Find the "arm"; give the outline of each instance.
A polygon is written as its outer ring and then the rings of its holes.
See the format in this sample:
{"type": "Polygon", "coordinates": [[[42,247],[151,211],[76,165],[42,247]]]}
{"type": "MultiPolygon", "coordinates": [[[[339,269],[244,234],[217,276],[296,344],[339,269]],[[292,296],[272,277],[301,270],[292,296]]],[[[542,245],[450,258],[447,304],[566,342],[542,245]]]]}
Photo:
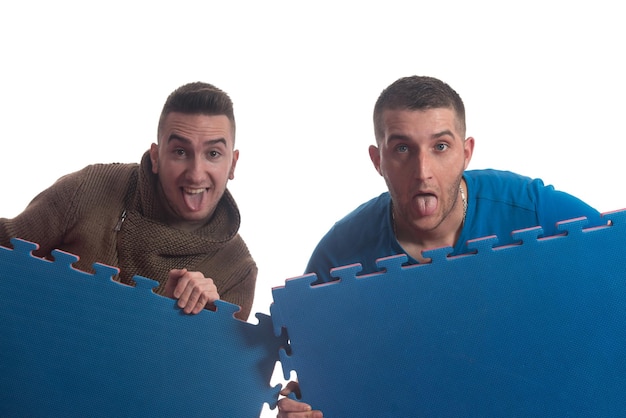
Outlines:
{"type": "Polygon", "coordinates": [[[556,223],[562,221],[582,217],[586,217],[588,221],[587,227],[598,226],[607,223],[601,219],[600,213],[595,209],[580,199],[567,193],[556,190],[551,186],[543,186],[543,183],[535,181],[534,185],[537,191],[537,204],[538,224],[544,228],[544,234],[548,236],[558,234],[556,223]]]}
{"type": "Polygon", "coordinates": [[[240,306],[241,309],[234,315],[239,319],[246,321],[248,318],[251,312],[255,294],[256,280],[258,272],[258,269],[251,257],[245,260],[246,269],[245,272],[239,273],[234,285],[230,286],[222,286],[219,290],[223,300],[236,305],[240,306]]]}
{"type": "Polygon", "coordinates": [[[34,254],[38,256],[47,256],[51,250],[59,247],[62,243],[67,230],[71,227],[76,212],[75,197],[81,186],[78,175],[74,174],[62,177],[50,187],[36,196],[21,214],[12,219],[0,218],[0,245],[9,246],[11,238],[21,238],[38,244],[39,248],[34,254]]]}
{"type": "Polygon", "coordinates": [[[241,308],[235,315],[238,319],[246,321],[251,311],[254,297],[258,268],[242,238],[238,234],[227,246],[223,248],[216,254],[211,255],[202,263],[198,266],[197,270],[204,272],[205,276],[210,277],[214,280],[220,295],[221,300],[237,305],[241,308]]]}

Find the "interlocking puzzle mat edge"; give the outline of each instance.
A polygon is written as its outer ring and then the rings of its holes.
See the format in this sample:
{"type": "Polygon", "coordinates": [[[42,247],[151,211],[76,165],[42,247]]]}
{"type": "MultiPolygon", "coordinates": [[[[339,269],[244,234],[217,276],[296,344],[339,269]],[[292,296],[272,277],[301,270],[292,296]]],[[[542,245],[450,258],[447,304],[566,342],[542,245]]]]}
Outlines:
{"type": "Polygon", "coordinates": [[[0,247],[0,363],[0,416],[181,416],[221,416],[244,417],[258,416],[265,402],[274,409],[281,386],[271,387],[269,383],[278,357],[278,348],[285,345],[285,338],[274,336],[270,316],[257,313],[258,324],[248,323],[233,317],[240,307],[225,302],[217,301],[217,311],[204,311],[197,315],[183,315],[172,300],[153,294],[154,280],[136,276],[137,287],[126,286],[112,280],[118,269],[100,264],[94,265],[95,274],[89,274],[71,267],[78,257],[59,251],[54,252],[54,262],[34,257],[31,253],[38,246],[30,242],[13,239],[14,249],[0,247]]]}
{"type": "Polygon", "coordinates": [[[331,417],[368,416],[576,416],[588,414],[620,417],[626,414],[626,267],[626,210],[603,215],[614,225],[584,230],[586,219],[571,220],[560,225],[564,235],[539,239],[541,228],[514,232],[521,244],[497,248],[497,237],[487,237],[470,242],[475,253],[449,258],[449,247],[428,252],[432,263],[405,267],[406,255],[378,260],[381,272],[357,277],[361,266],[355,265],[333,269],[338,281],[314,286],[315,274],[287,280],[284,286],[273,289],[272,319],[277,333],[286,328],[290,339],[289,353],[283,349],[280,360],[287,379],[291,370],[297,373],[304,400],[331,417]]]}

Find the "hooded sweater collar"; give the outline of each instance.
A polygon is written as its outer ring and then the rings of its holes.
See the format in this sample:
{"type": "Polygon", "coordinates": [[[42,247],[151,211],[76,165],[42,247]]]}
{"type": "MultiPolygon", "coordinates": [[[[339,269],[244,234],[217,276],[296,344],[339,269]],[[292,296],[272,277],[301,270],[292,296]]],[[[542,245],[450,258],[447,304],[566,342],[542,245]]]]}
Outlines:
{"type": "MultiPolygon", "coordinates": [[[[152,172],[152,165],[148,150],[143,156],[140,165],[134,201],[134,205],[144,217],[161,224],[167,225],[168,216],[171,212],[167,203],[164,198],[158,176],[152,172]]],[[[230,241],[237,233],[240,226],[240,213],[234,199],[227,188],[218,203],[212,215],[203,226],[189,233],[209,240],[216,243],[230,241]]]]}

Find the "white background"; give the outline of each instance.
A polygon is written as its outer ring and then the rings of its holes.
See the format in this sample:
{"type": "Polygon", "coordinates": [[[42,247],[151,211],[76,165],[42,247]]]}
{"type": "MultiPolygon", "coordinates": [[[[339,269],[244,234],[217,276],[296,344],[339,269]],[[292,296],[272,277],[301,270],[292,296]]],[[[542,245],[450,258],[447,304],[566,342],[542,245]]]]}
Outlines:
{"type": "MultiPolygon", "coordinates": [[[[0,6],[0,185],[2,190],[0,217],[11,217],[19,213],[36,194],[64,174],[98,162],[137,162],[156,137],[157,119],[166,96],[178,86],[191,81],[208,81],[228,92],[234,102],[237,121],[237,145],[241,154],[235,177],[229,186],[243,213],[241,232],[260,268],[254,312],[269,313],[272,287],[282,285],[285,279],[302,274],[311,251],[332,223],[362,202],[384,191],[384,183],[370,163],[367,148],[374,140],[370,113],[380,91],[399,77],[416,74],[440,77],[458,91],[467,106],[468,133],[477,140],[471,168],[507,169],[537,178],[579,197],[604,212],[626,207],[623,167],[626,81],[624,16],[613,1],[527,1],[523,2],[457,1],[300,2],[284,1],[71,2],[63,1],[3,2],[0,6]]],[[[263,417],[276,415],[266,408],[263,417]]]]}

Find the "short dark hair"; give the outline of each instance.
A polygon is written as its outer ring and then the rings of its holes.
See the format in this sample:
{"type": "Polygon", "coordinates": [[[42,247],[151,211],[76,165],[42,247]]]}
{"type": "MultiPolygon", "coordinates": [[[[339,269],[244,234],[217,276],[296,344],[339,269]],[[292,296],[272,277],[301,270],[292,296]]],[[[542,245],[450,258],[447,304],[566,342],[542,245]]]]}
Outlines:
{"type": "Polygon", "coordinates": [[[225,115],[230,121],[234,135],[236,126],[233,107],[233,103],[227,93],[216,87],[210,84],[202,82],[193,82],[184,85],[173,91],[168,97],[164,105],[160,115],[157,134],[160,137],[162,126],[167,115],[172,112],[177,112],[185,114],[200,114],[212,116],[221,115],[225,115]]]}
{"type": "Polygon", "coordinates": [[[411,76],[398,79],[382,91],[375,104],[373,115],[375,134],[378,143],[384,135],[382,123],[382,114],[384,110],[423,110],[441,108],[449,108],[455,111],[459,130],[464,137],[466,128],[464,103],[458,93],[447,84],[436,78],[424,76],[411,76]]]}

